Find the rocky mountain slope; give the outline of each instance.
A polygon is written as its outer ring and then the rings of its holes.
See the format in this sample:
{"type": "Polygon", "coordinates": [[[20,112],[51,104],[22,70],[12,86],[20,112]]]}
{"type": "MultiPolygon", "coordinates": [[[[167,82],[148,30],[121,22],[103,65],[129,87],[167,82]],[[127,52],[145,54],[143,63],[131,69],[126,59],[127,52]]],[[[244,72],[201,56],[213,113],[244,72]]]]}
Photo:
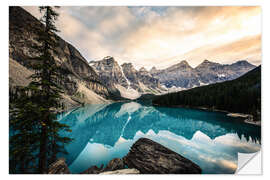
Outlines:
{"type": "MultiPolygon", "coordinates": [[[[102,103],[107,102],[111,94],[110,90],[104,85],[99,77],[94,70],[76,48],[55,34],[52,35],[59,38],[59,44],[54,55],[58,65],[63,68],[64,79],[60,82],[66,92],[63,94],[64,102],[70,107],[75,106],[81,103],[102,103]]],[[[38,42],[34,39],[38,36],[35,27],[43,27],[43,25],[34,17],[22,8],[20,7],[10,7],[9,12],[9,72],[10,88],[16,85],[27,85],[30,81],[26,79],[31,73],[31,64],[36,62],[30,59],[37,55],[36,54],[35,49],[31,48],[38,42]]]]}
{"type": "Polygon", "coordinates": [[[125,63],[120,66],[116,60],[112,57],[108,56],[98,61],[91,61],[90,64],[95,70],[104,84],[116,93],[119,91],[121,96],[130,99],[135,99],[144,94],[161,94],[170,91],[177,91],[201,86],[235,79],[256,67],[246,61],[239,61],[230,65],[217,63],[206,60],[194,68],[189,65],[187,61],[184,60],[177,64],[163,70],[159,70],[154,67],[149,71],[148,71],[143,67],[138,70],[137,71],[131,63],[125,63]]]}
{"type": "MultiPolygon", "coordinates": [[[[58,65],[62,67],[64,76],[61,84],[66,91],[63,95],[65,104],[69,107],[77,106],[78,104],[85,103],[89,104],[94,103],[103,103],[111,100],[130,99],[135,99],[144,94],[158,94],[166,92],[168,89],[181,90],[208,84],[230,80],[237,78],[255,67],[246,61],[239,61],[230,65],[224,65],[206,60],[195,68],[192,68],[187,61],[183,61],[166,69],[159,70],[154,67],[149,71],[144,68],[136,70],[131,63],[125,63],[121,65],[112,57],[106,57],[99,61],[92,61],[89,63],[80,53],[76,48],[55,34],[52,34],[59,40],[59,45],[56,49],[54,55],[58,65]]],[[[39,21],[21,7],[10,7],[9,26],[9,70],[10,90],[13,86],[20,85],[26,86],[30,81],[27,78],[33,73],[31,69],[31,64],[36,62],[32,58],[38,55],[33,47],[37,43],[36,38],[38,35],[34,27],[44,27],[39,21]]]]}
{"type": "Polygon", "coordinates": [[[149,92],[156,94],[161,92],[162,88],[160,87],[159,80],[153,77],[146,69],[142,68],[138,71],[135,69],[131,63],[125,63],[120,66],[116,60],[112,57],[108,56],[98,61],[92,61],[89,63],[95,70],[104,84],[111,89],[115,91],[120,91],[121,96],[130,99],[134,99],[138,98],[141,94],[149,92]]]}
{"type": "Polygon", "coordinates": [[[168,88],[176,87],[178,88],[187,89],[198,86],[231,80],[235,79],[241,76],[247,72],[257,67],[251,64],[246,61],[238,61],[235,63],[229,65],[227,64],[221,64],[205,60],[195,68],[192,68],[186,61],[182,61],[179,63],[168,68],[161,70],[157,70],[154,66],[150,71],[151,75],[156,78],[159,79],[160,83],[168,88]]]}

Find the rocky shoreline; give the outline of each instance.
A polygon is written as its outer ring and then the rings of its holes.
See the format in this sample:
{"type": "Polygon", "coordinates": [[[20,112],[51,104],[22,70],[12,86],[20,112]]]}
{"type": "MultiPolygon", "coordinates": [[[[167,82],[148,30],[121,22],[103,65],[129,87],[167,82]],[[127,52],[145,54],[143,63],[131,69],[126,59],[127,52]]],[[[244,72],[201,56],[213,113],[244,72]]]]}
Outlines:
{"type": "Polygon", "coordinates": [[[257,126],[261,126],[261,121],[254,121],[254,120],[253,116],[249,114],[237,113],[228,113],[227,116],[236,118],[240,118],[244,120],[242,121],[249,124],[252,124],[257,126]]]}
{"type": "MultiPolygon", "coordinates": [[[[112,160],[108,163],[106,167],[100,166],[102,167],[93,166],[82,172],[79,174],[201,174],[202,172],[201,168],[197,164],[169,149],[158,143],[146,138],[139,138],[132,146],[129,152],[126,156],[121,159],[120,158],[116,158],[112,160]]],[[[60,158],[49,167],[49,174],[71,174],[69,169],[63,158],[60,158]]]]}

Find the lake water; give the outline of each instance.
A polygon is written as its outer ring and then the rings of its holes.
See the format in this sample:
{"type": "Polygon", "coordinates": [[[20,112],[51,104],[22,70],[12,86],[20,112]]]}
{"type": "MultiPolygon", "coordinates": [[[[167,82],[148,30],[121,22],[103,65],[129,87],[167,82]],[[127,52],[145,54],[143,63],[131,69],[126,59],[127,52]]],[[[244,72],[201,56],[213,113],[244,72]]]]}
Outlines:
{"type": "Polygon", "coordinates": [[[145,106],[135,102],[120,103],[93,105],[88,105],[63,114],[58,117],[59,121],[68,125],[73,129],[71,133],[63,134],[74,139],[72,143],[66,146],[68,153],[65,157],[72,173],[79,173],[94,165],[100,166],[101,164],[105,165],[114,158],[121,158],[127,154],[133,143],[141,137],[146,137],[155,141],[165,146],[198,164],[202,169],[203,173],[234,173],[237,168],[237,153],[253,153],[260,150],[260,128],[253,125],[242,123],[228,116],[224,113],[181,108],[172,108],[145,106]]]}

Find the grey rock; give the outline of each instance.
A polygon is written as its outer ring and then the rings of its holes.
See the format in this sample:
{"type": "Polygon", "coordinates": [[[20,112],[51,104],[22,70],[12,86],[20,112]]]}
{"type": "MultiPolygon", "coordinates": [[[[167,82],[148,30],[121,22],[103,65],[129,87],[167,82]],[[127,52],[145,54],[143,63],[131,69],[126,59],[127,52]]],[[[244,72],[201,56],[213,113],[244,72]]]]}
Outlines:
{"type": "Polygon", "coordinates": [[[195,84],[195,86],[199,86],[199,80],[197,75],[194,69],[185,61],[181,61],[181,62],[166,69],[159,71],[156,73],[152,74],[153,76],[154,77],[160,80],[160,83],[165,85],[166,87],[170,88],[174,86],[176,87],[189,88],[193,87],[195,84]]]}
{"type": "Polygon", "coordinates": [[[96,166],[92,166],[86,170],[80,173],[81,174],[98,174],[103,172],[104,170],[103,171],[103,166],[102,164],[100,168],[99,168],[96,166]]]}
{"type": "Polygon", "coordinates": [[[71,174],[67,165],[65,162],[65,159],[63,158],[59,158],[58,160],[49,166],[48,174],[71,174]]]}
{"type": "Polygon", "coordinates": [[[156,91],[158,92],[162,91],[162,87],[161,89],[159,80],[153,77],[150,72],[149,72],[144,68],[142,68],[138,71],[135,69],[131,63],[126,63],[122,64],[123,71],[125,75],[130,82],[132,83],[131,86],[135,89],[142,93],[146,93],[144,88],[145,87],[154,92],[156,91]],[[144,87],[141,87],[142,83],[144,87]]]}
{"type": "Polygon", "coordinates": [[[119,84],[122,86],[127,88],[128,87],[128,83],[123,73],[122,72],[121,68],[117,62],[113,57],[108,56],[98,61],[91,61],[90,64],[92,66],[96,69],[95,70],[98,74],[103,83],[110,87],[114,85],[115,84],[119,84]]]}
{"type": "Polygon", "coordinates": [[[229,65],[227,64],[222,64],[216,63],[206,60],[205,60],[195,68],[201,82],[209,84],[213,83],[226,81],[235,79],[241,76],[247,72],[257,67],[251,64],[246,61],[238,61],[235,63],[229,65]]]}
{"type": "Polygon", "coordinates": [[[111,160],[108,164],[105,169],[105,171],[112,171],[122,169],[126,168],[125,167],[123,160],[119,158],[114,158],[116,159],[111,160]]]}
{"type": "Polygon", "coordinates": [[[157,70],[154,66],[150,72],[154,78],[159,79],[160,83],[164,85],[168,88],[170,88],[174,86],[188,89],[189,88],[200,86],[204,84],[209,84],[231,80],[235,79],[241,76],[245,73],[257,67],[253,65],[244,60],[228,65],[229,64],[221,64],[209,61],[210,60],[205,60],[200,64],[197,67],[193,68],[184,60],[179,63],[168,68],[161,70],[157,70]]]}
{"type": "Polygon", "coordinates": [[[153,66],[149,72],[151,73],[149,74],[155,74],[159,72],[161,70],[158,70],[154,65],[154,68],[153,66]]]}
{"type": "Polygon", "coordinates": [[[199,174],[203,172],[200,167],[191,161],[169,149],[158,143],[146,138],[141,138],[133,144],[129,152],[123,159],[128,168],[135,168],[139,170],[143,174],[199,174]]]}
{"type": "Polygon", "coordinates": [[[131,88],[135,89],[136,90],[141,93],[145,93],[145,89],[153,90],[153,92],[160,92],[160,85],[159,80],[153,77],[152,76],[145,68],[141,68],[138,72],[131,63],[125,63],[120,66],[116,60],[112,57],[108,56],[98,61],[92,61],[89,63],[95,70],[104,84],[110,89],[114,89],[116,91],[115,85],[120,85],[126,88],[126,89],[131,88]]]}
{"type": "Polygon", "coordinates": [[[160,83],[158,79],[153,77],[146,69],[142,67],[137,73],[137,75],[139,79],[139,81],[148,86],[148,88],[153,89],[160,89],[160,83]]]}
{"type": "Polygon", "coordinates": [[[137,75],[138,72],[137,71],[133,66],[132,63],[125,63],[121,65],[123,70],[123,72],[128,80],[130,81],[131,85],[132,88],[139,91],[139,92],[143,92],[143,91],[140,87],[139,83],[139,79],[137,75]]]}

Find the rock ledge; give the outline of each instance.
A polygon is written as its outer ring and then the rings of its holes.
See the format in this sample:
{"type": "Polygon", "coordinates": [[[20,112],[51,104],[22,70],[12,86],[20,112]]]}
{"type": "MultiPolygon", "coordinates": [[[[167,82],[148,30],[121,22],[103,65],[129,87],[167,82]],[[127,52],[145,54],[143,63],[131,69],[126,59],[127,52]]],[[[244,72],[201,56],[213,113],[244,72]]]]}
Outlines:
{"type": "Polygon", "coordinates": [[[182,156],[171,150],[158,143],[146,138],[141,138],[134,143],[129,152],[123,159],[125,164],[130,168],[135,168],[139,170],[143,174],[198,174],[202,173],[201,168],[196,164],[182,156]]]}

